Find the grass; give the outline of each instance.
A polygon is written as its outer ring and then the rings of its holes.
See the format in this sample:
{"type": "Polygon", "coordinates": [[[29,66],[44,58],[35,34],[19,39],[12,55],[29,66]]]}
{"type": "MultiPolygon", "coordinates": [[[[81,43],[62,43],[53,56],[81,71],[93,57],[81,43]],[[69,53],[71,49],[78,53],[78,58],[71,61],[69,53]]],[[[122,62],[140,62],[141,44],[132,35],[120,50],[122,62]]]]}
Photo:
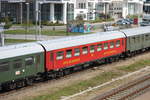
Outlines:
{"type": "Polygon", "coordinates": [[[149,66],[150,64],[150,59],[145,60],[139,61],[127,66],[122,66],[117,69],[128,72],[132,72],[142,68],[146,66],[149,66]]]}
{"type": "MultiPolygon", "coordinates": [[[[50,30],[42,30],[42,33],[40,34],[44,35],[55,36],[59,36],[72,35],[82,35],[85,33],[76,33],[68,32],[68,33],[64,30],[57,30],[59,31],[55,30],[56,31],[50,30]]],[[[34,34],[37,32],[34,30],[29,30],[29,32],[26,32],[26,30],[20,30],[22,29],[18,30],[7,30],[6,29],[5,34],[34,34]]],[[[87,33],[86,32],[86,34],[87,34],[87,33]]],[[[89,33],[88,32],[88,34],[89,34],[89,33]]]]}
{"type": "Polygon", "coordinates": [[[82,81],[80,82],[75,83],[69,86],[65,87],[61,89],[48,94],[43,95],[39,96],[36,97],[31,99],[32,100],[58,100],[62,97],[60,96],[67,96],[72,95],[81,91],[90,88],[88,87],[93,87],[97,85],[101,84],[112,79],[113,78],[115,78],[121,75],[121,73],[111,72],[105,72],[91,79],[82,81]]]}
{"type": "Polygon", "coordinates": [[[5,43],[21,43],[28,42],[32,42],[36,40],[29,40],[17,39],[5,39],[5,43]]]}
{"type": "Polygon", "coordinates": [[[79,82],[73,84],[58,90],[51,92],[48,93],[50,94],[43,94],[39,96],[29,99],[32,100],[58,100],[63,96],[69,96],[84,90],[90,88],[88,87],[93,87],[99,85],[112,79],[123,75],[122,71],[128,72],[132,72],[142,68],[146,66],[150,65],[150,59],[145,60],[139,61],[138,61],[134,63],[127,66],[121,66],[118,68],[117,69],[121,70],[116,72],[109,71],[111,72],[104,72],[97,76],[93,78],[79,82]]]}

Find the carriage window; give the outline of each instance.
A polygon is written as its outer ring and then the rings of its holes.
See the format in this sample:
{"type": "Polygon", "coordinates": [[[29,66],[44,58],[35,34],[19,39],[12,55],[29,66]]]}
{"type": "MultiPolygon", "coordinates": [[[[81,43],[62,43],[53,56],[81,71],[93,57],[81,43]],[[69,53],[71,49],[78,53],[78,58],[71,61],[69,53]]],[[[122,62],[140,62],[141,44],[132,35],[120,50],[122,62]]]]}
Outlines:
{"type": "Polygon", "coordinates": [[[72,56],[72,50],[67,50],[66,53],[66,58],[71,58],[72,56]]]}
{"type": "Polygon", "coordinates": [[[102,44],[98,44],[97,47],[97,51],[101,51],[102,49],[102,44]]]}
{"type": "Polygon", "coordinates": [[[22,66],[22,60],[20,59],[16,59],[18,60],[14,60],[13,64],[13,68],[18,69],[16,68],[21,68],[22,66]]]}
{"type": "Polygon", "coordinates": [[[135,43],[136,41],[136,37],[133,37],[132,39],[135,43]]]}
{"type": "Polygon", "coordinates": [[[88,47],[83,47],[82,50],[82,54],[87,54],[88,52],[88,47]]]}
{"type": "Polygon", "coordinates": [[[104,43],[104,50],[108,49],[108,43],[104,43]]]}
{"type": "Polygon", "coordinates": [[[4,72],[9,70],[9,62],[4,62],[0,63],[0,72],[4,72]]]}
{"type": "Polygon", "coordinates": [[[56,59],[59,60],[63,59],[64,53],[63,51],[59,51],[61,52],[57,52],[57,56],[56,59]]]}
{"type": "Polygon", "coordinates": [[[29,58],[25,58],[25,66],[30,66],[34,64],[34,57],[27,57],[29,58]]]}
{"type": "Polygon", "coordinates": [[[95,45],[91,45],[93,46],[90,46],[90,53],[96,52],[95,51],[95,45]]]}
{"type": "Polygon", "coordinates": [[[110,42],[110,48],[114,48],[114,42],[110,42]]]}
{"type": "Polygon", "coordinates": [[[119,47],[120,45],[120,40],[117,40],[116,45],[116,47],[119,47]]]}
{"type": "Polygon", "coordinates": [[[79,56],[80,54],[80,49],[79,48],[75,48],[74,51],[74,53],[75,51],[74,56],[79,56]]]}
{"type": "Polygon", "coordinates": [[[149,35],[145,35],[145,39],[148,40],[149,40],[149,35]]]}

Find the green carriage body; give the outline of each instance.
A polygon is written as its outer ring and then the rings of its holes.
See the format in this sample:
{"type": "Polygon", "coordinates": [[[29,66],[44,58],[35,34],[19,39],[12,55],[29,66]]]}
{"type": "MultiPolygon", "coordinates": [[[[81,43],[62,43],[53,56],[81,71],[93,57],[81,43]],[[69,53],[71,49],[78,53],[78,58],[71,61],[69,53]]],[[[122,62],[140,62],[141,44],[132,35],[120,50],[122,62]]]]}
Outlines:
{"type": "Polygon", "coordinates": [[[28,44],[11,45],[13,46],[1,47],[0,50],[0,80],[0,84],[3,84],[8,82],[12,82],[17,80],[24,79],[30,77],[36,77],[37,74],[40,73],[44,72],[44,52],[43,48],[39,45],[35,43],[26,43],[28,44]]]}
{"type": "Polygon", "coordinates": [[[121,31],[125,33],[127,37],[126,44],[126,51],[132,52],[146,48],[150,47],[150,27],[142,27],[138,28],[130,29],[123,30],[121,31]]]}

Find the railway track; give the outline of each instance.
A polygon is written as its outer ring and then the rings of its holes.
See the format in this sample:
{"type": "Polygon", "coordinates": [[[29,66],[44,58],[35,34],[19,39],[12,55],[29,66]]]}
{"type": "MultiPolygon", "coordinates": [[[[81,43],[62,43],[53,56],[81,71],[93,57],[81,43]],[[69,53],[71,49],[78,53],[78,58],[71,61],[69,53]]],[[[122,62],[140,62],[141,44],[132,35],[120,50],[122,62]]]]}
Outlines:
{"type": "Polygon", "coordinates": [[[112,89],[112,90],[101,95],[91,100],[132,100],[136,97],[148,91],[150,91],[150,74],[149,74],[145,76],[135,80],[135,81],[132,82],[119,87],[115,89],[112,89]]]}

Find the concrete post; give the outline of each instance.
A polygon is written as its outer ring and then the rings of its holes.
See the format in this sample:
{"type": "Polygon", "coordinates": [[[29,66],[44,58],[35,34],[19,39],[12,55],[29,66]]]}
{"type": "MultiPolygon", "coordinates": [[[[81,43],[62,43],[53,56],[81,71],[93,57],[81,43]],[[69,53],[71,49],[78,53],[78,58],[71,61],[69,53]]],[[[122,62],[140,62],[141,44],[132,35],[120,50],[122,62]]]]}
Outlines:
{"type": "Polygon", "coordinates": [[[93,16],[93,20],[96,20],[96,5],[94,1],[93,8],[93,13],[94,11],[93,16]]]}
{"type": "Polygon", "coordinates": [[[39,9],[39,2],[36,0],[35,3],[35,21],[36,27],[35,25],[36,29],[35,28],[36,32],[35,35],[35,40],[36,40],[39,38],[37,37],[38,33],[38,25],[39,13],[38,15],[39,9]]]}
{"type": "Polygon", "coordinates": [[[63,23],[66,24],[67,24],[67,3],[64,3],[63,6],[63,23]]]}
{"type": "Polygon", "coordinates": [[[2,33],[0,33],[0,46],[4,46],[4,34],[2,33]]]}
{"type": "Polygon", "coordinates": [[[20,24],[24,23],[23,22],[23,5],[21,1],[20,6],[20,24]]]}
{"type": "Polygon", "coordinates": [[[55,21],[55,17],[53,16],[55,16],[54,9],[54,4],[52,2],[50,5],[50,21],[54,22],[55,21]]]}
{"type": "Polygon", "coordinates": [[[128,13],[128,0],[125,0],[123,3],[123,4],[122,17],[125,18],[127,17],[128,13]]]}

